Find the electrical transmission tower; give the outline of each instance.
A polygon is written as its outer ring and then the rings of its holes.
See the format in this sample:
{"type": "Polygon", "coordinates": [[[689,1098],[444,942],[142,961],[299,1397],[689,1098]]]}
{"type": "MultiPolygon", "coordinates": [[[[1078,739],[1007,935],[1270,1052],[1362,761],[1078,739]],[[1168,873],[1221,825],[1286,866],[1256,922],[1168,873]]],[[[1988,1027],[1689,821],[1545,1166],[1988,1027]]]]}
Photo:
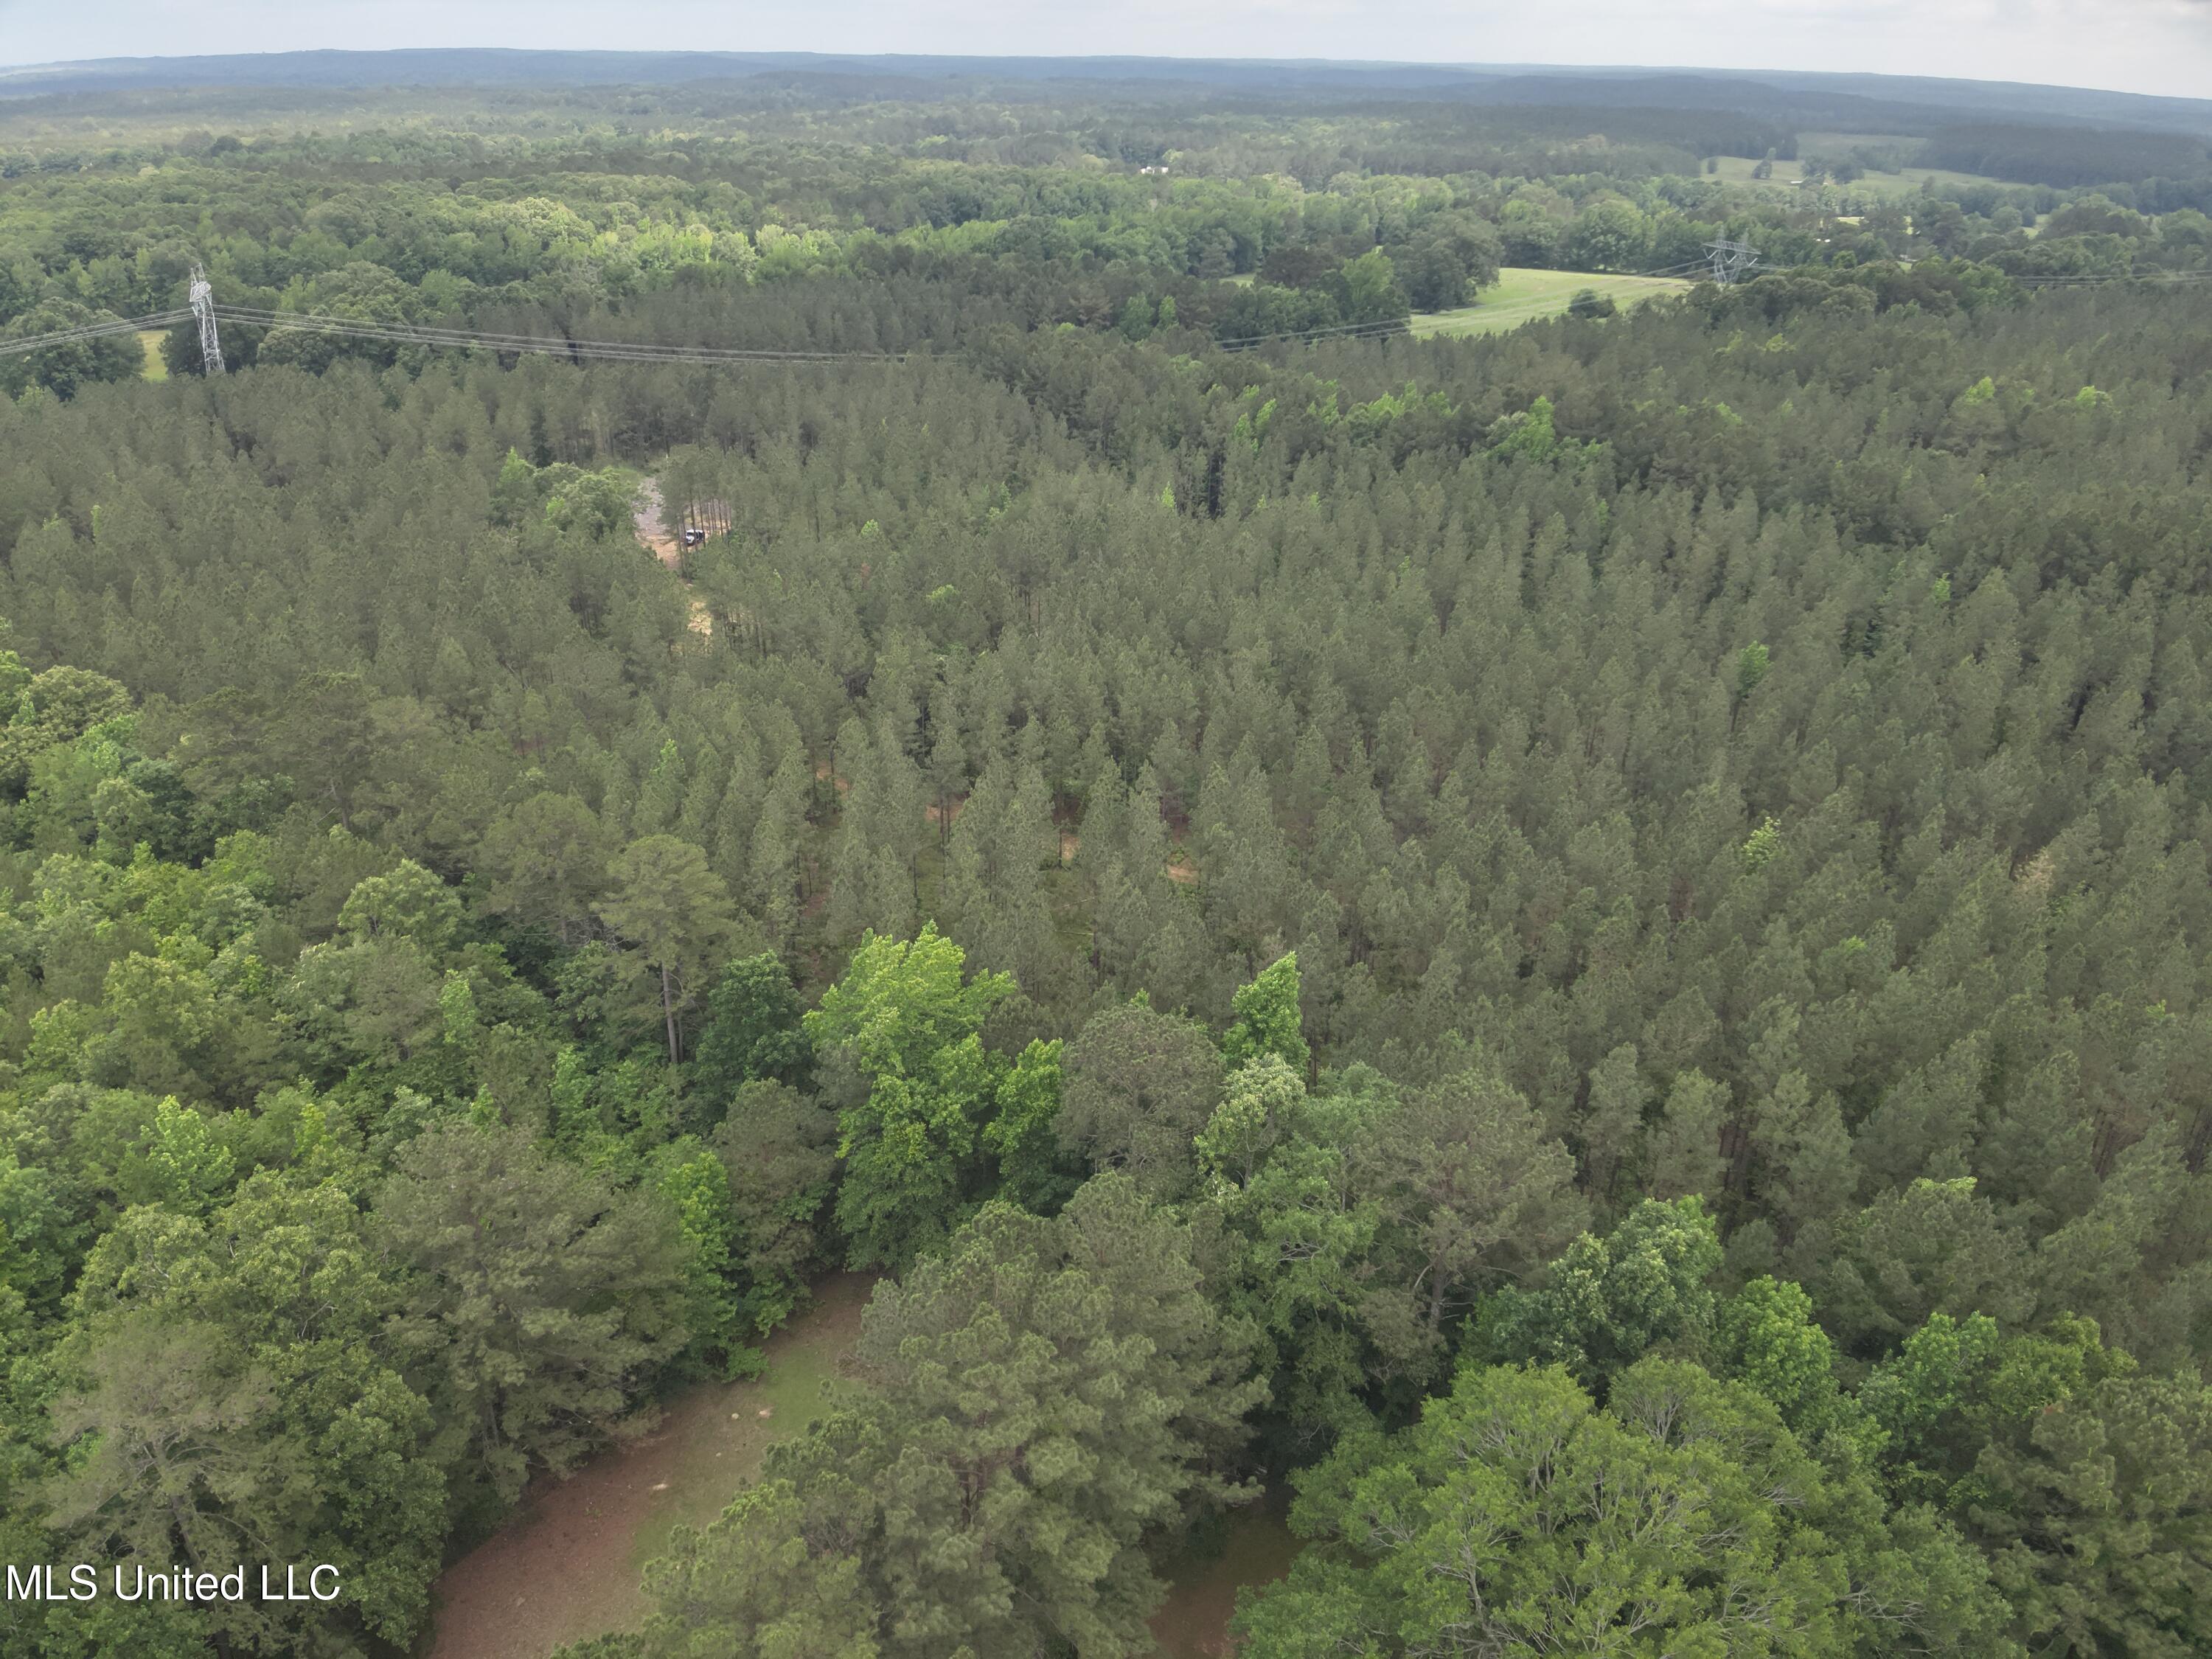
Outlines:
{"type": "Polygon", "coordinates": [[[189,290],[189,303],[198,325],[204,373],[218,376],[226,371],[220,344],[211,288],[201,267],[195,264],[191,269],[189,290]]]}
{"type": "Polygon", "coordinates": [[[1744,242],[1723,239],[1706,245],[1706,252],[1711,257],[1713,278],[1721,286],[1730,286],[1759,264],[1760,251],[1744,242]]]}

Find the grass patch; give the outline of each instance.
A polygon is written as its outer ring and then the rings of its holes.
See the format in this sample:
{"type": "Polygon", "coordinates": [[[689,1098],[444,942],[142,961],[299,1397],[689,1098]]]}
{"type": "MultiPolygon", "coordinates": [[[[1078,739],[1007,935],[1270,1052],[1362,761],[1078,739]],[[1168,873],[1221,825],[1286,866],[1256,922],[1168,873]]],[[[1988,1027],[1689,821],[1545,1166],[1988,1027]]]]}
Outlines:
{"type": "Polygon", "coordinates": [[[1753,172],[1760,164],[1757,158],[1723,155],[1717,158],[1717,172],[1702,176],[1734,185],[1755,185],[1772,188],[1796,188],[1804,175],[1798,161],[1778,160],[1774,162],[1771,177],[1763,179],[1753,178],[1753,172]]]}
{"type": "Polygon", "coordinates": [[[161,351],[161,344],[165,337],[165,331],[140,331],[136,337],[140,343],[144,362],[143,378],[149,381],[166,381],[169,377],[169,371],[161,351]]]}
{"type": "Polygon", "coordinates": [[[1950,186],[1991,185],[2007,189],[2014,188],[1995,178],[1936,168],[1908,167],[1895,174],[1870,172],[1844,188],[1891,197],[1917,195],[1924,185],[1932,182],[1939,190],[1950,186]]]}
{"type": "MultiPolygon", "coordinates": [[[[1831,186],[1844,192],[1854,191],[1886,198],[1917,195],[1931,180],[1937,188],[1985,185],[2002,185],[2002,182],[1992,178],[1941,169],[1906,167],[1896,173],[1869,172],[1848,185],[1831,186]]],[[[1717,173],[1705,175],[1725,183],[1796,191],[1804,178],[1800,161],[1776,160],[1771,178],[1757,180],[1752,176],[1759,161],[1754,157],[1720,156],[1717,173]]],[[[1837,135],[1800,135],[1800,149],[1833,159],[1847,155],[1850,146],[1837,135]]],[[[1886,141],[1863,138],[1856,142],[1877,148],[1886,141]]]]}
{"type": "Polygon", "coordinates": [[[1691,285],[1683,280],[1508,267],[1501,271],[1498,283],[1479,292],[1476,305],[1443,313],[1415,314],[1409,325],[1415,337],[1478,335],[1504,331],[1527,322],[1565,313],[1576,295],[1588,289],[1609,296],[1625,308],[1660,294],[1682,291],[1691,285]]]}
{"type": "Polygon", "coordinates": [[[704,1527],[721,1514],[732,1499],[757,1477],[769,1446],[798,1433],[835,1405],[838,1392],[851,1386],[840,1376],[840,1363],[850,1352],[857,1325],[838,1317],[839,1305],[833,1302],[801,1315],[790,1330],[791,1340],[775,1347],[767,1369],[758,1379],[731,1385],[709,1385],[700,1392],[708,1397],[699,1408],[672,1410],[665,1435],[669,1441],[671,1486],[634,1535],[630,1563],[636,1571],[665,1553],[677,1526],[704,1527]]]}

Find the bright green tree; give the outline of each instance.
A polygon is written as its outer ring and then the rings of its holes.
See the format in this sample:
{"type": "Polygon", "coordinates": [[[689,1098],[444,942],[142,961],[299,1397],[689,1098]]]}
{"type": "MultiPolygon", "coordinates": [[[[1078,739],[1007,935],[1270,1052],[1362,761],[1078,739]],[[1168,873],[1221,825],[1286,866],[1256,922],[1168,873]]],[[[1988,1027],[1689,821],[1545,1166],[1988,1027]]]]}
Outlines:
{"type": "Polygon", "coordinates": [[[1405,319],[1412,307],[1389,256],[1380,248],[1373,248],[1342,265],[1332,284],[1346,321],[1358,324],[1377,323],[1405,319]]]}
{"type": "Polygon", "coordinates": [[[1301,988],[1296,952],[1290,952],[1277,960],[1235,993],[1231,1001],[1235,1019],[1222,1040],[1225,1063],[1231,1071],[1259,1055],[1273,1054],[1302,1075],[1307,1071],[1311,1059],[1304,1035],[1299,999],[1301,988]]]}
{"type": "Polygon", "coordinates": [[[1260,1328],[1267,1342],[1261,1357],[1290,1438],[1301,1444],[1325,1439],[1364,1420],[1369,1355],[1364,1326],[1382,1208],[1358,1181],[1350,1149],[1362,1139],[1383,1103],[1374,1091],[1350,1090],[1310,1097],[1301,1076],[1274,1054],[1264,1054],[1231,1076],[1224,1099],[1196,1143],[1207,1200],[1237,1247],[1229,1304],[1260,1328]]]}
{"type": "Polygon", "coordinates": [[[738,1259],[739,1229],[732,1204],[728,1173],[720,1158],[690,1138],[668,1150],[655,1186],[674,1212],[684,1247],[684,1322],[690,1337],[690,1350],[699,1363],[732,1373],[744,1366],[750,1356],[744,1344],[743,1293],[738,1259]]]}
{"type": "Polygon", "coordinates": [[[1837,1372],[1834,1345],[1813,1319],[1812,1302],[1798,1285],[1764,1276],[1753,1279],[1720,1306],[1714,1345],[1717,1372],[1752,1389],[1773,1404],[1795,1434],[1817,1449],[1823,1435],[1840,1434],[1865,1453],[1878,1447],[1882,1435],[1856,1401],[1843,1391],[1837,1372]]]}
{"type": "Polygon", "coordinates": [[[1984,1565],[1954,1535],[1917,1520],[1893,1531],[1858,1478],[1826,1474],[1759,1395],[1686,1363],[1650,1359],[1620,1374],[1601,1411],[1564,1370],[1470,1367],[1400,1436],[1359,1435],[1299,1478],[1295,1529],[1340,1547],[1309,1549],[1285,1581],[1246,1603],[1237,1620],[1249,1659],[1317,1659],[1333,1652],[1387,1656],[1591,1652],[1645,1659],[1682,1654],[1835,1656],[1892,1651],[1900,1638],[1919,1652],[2008,1655],[1984,1565]]]}
{"type": "Polygon", "coordinates": [[[1566,233],[1562,255],[1573,269],[1611,271],[1634,270],[1644,265],[1650,249],[1650,223],[1645,215],[1627,201],[1617,199],[1597,202],[1578,215],[1566,233]]]}
{"type": "Polygon", "coordinates": [[[760,1079],[799,1083],[807,1077],[811,1053],[803,1024],[804,1008],[786,966],[771,952],[727,962],[708,997],[706,1014],[693,1054],[692,1082],[705,1096],[710,1110],[720,1113],[740,1085],[760,1079]]]}
{"type": "Polygon", "coordinates": [[[1553,1263],[1540,1286],[1530,1291],[1510,1286],[1485,1307],[1481,1318],[1482,1339],[1497,1358],[1562,1365],[1580,1378],[1602,1379],[1669,1341],[1701,1341],[1712,1325],[1716,1303],[1709,1282],[1722,1263],[1722,1249],[1716,1224],[1697,1196],[1665,1202],[1645,1200],[1603,1239],[1584,1232],[1553,1263]]]}
{"type": "Polygon", "coordinates": [[[985,1016],[1014,991],[1006,974],[964,975],[964,952],[927,927],[915,941],[864,935],[845,974],[804,1018],[804,1032],[824,1062],[844,1067],[861,1096],[841,1114],[839,1154],[845,1164],[836,1210],[856,1267],[904,1264],[928,1242],[950,1231],[977,1185],[980,1134],[995,1101],[1006,1063],[983,1048],[979,1035],[985,1016]]]}
{"type": "Polygon", "coordinates": [[[1056,1126],[1063,1096],[1062,1042],[1032,1040],[998,1084],[995,1115],[983,1130],[983,1140],[998,1161],[1003,1194],[1035,1212],[1048,1214],[1057,1210],[1083,1182],[1084,1170],[1065,1150],[1056,1126]]]}
{"type": "Polygon", "coordinates": [[[33,675],[24,671],[13,651],[0,652],[0,687],[7,687],[7,723],[0,727],[0,790],[18,796],[27,785],[34,759],[99,726],[130,713],[131,699],[126,688],[108,677],[62,664],[33,675]]]}

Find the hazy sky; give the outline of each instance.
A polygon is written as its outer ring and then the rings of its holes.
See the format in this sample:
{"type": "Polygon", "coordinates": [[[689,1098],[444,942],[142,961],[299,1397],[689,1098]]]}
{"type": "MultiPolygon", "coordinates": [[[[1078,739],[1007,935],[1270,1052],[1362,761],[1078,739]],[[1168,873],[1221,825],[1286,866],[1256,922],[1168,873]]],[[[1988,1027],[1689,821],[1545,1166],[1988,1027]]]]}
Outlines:
{"type": "Polygon", "coordinates": [[[0,64],[91,58],[343,47],[476,46],[982,53],[1294,57],[1447,62],[1667,64],[1932,74],[2212,97],[2212,0],[1143,0],[1070,4],[1017,0],[0,0],[0,64]]]}

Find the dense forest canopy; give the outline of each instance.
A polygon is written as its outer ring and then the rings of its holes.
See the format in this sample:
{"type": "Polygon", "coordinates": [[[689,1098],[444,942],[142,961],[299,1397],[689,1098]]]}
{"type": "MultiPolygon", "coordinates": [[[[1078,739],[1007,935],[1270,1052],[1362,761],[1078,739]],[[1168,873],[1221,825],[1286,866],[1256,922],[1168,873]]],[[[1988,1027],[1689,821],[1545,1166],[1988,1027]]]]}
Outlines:
{"type": "MultiPolygon", "coordinates": [[[[744,1374],[831,1267],[881,1272],[847,1396],[647,1571],[650,1617],[592,1656],[1146,1656],[1166,1562],[1277,1484],[1307,1549],[1239,1615],[1245,1654],[2189,1655],[2212,1644],[2212,239],[2187,170],[2063,179],[1749,181],[1704,163],[1807,148],[1768,112],[1524,109],[1136,93],[890,100],[787,81],[771,88],[181,95],[86,110],[53,98],[0,106],[0,343],[175,307],[191,265],[274,320],[227,333],[221,377],[180,326],[149,358],[128,333],[0,356],[0,1554],[9,1561],[335,1564],[333,1603],[0,1603],[0,1655],[393,1656],[426,1638],[439,1566],[696,1380],[744,1374]],[[1506,264],[1616,273],[1671,267],[1722,234],[1758,240],[1767,275],[1474,338],[1413,337],[1409,316],[1465,308],[1506,264]],[[305,318],[864,353],[832,363],[594,362],[321,331],[305,318]],[[670,569],[639,546],[646,532],[714,525],[670,569]]],[[[2166,138],[2069,153],[2172,161],[2166,138]]]]}

